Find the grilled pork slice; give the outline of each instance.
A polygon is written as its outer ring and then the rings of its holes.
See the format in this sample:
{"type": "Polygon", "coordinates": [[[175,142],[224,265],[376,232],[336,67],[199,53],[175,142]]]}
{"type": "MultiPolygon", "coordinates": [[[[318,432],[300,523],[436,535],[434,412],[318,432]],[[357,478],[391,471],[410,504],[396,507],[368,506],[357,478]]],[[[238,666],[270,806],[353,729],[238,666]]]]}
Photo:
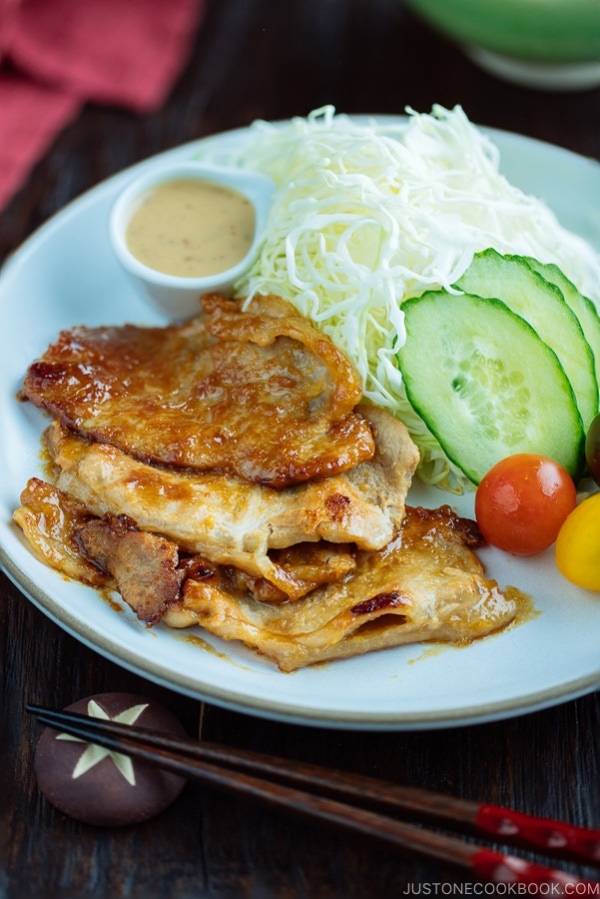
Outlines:
{"type": "Polygon", "coordinates": [[[112,578],[82,554],[77,538],[77,532],[95,517],[83,504],[63,494],[54,486],[38,478],[31,478],[20,495],[21,506],[14,511],[13,518],[20,527],[37,556],[44,562],[67,576],[96,587],[113,586],[112,578]]]}
{"type": "MultiPolygon", "coordinates": [[[[306,595],[312,590],[319,586],[336,582],[356,568],[356,549],[353,544],[336,544],[325,541],[315,543],[304,542],[281,550],[272,550],[268,553],[274,563],[292,577],[295,585],[297,598],[306,595]]],[[[263,578],[254,577],[236,568],[230,568],[229,576],[236,589],[246,592],[261,601],[279,603],[291,599],[282,590],[263,578]]]]}
{"type": "Polygon", "coordinates": [[[64,332],[28,370],[20,396],[56,415],[66,426],[82,435],[113,446],[145,462],[223,473],[279,488],[344,471],[372,457],[375,449],[369,423],[354,410],[363,395],[359,374],[333,343],[290,305],[277,297],[255,297],[244,312],[241,303],[212,295],[203,299],[204,314],[185,324],[162,327],[77,327],[64,332]]]}
{"type": "Polygon", "coordinates": [[[133,523],[124,517],[109,516],[105,519],[97,519],[87,522],[77,533],[77,538],[86,556],[102,569],[113,576],[118,590],[140,619],[151,625],[157,623],[171,604],[179,599],[183,573],[179,568],[179,555],[177,546],[163,537],[138,530],[133,523]]]}
{"type": "MultiPolygon", "coordinates": [[[[200,581],[220,576],[233,589],[267,602],[287,602],[287,597],[267,582],[228,566],[218,566],[199,556],[181,556],[176,545],[164,537],[137,530],[128,519],[108,516],[102,519],[94,519],[86,523],[77,533],[77,539],[86,558],[114,577],[116,589],[141,620],[151,625],[159,621],[170,606],[180,600],[182,584],[189,578],[200,581]]],[[[351,571],[355,565],[354,552],[350,547],[322,543],[318,544],[301,544],[293,556],[284,560],[299,582],[303,580],[306,594],[320,585],[333,583],[351,571]]]]}
{"type": "Polygon", "coordinates": [[[96,518],[84,506],[62,492],[55,486],[36,478],[31,478],[21,494],[21,506],[13,513],[14,520],[22,529],[30,544],[42,561],[67,576],[98,588],[117,589],[142,621],[150,625],[159,621],[169,604],[179,600],[182,581],[192,572],[197,579],[204,572],[213,573],[214,569],[188,560],[180,563],[177,545],[159,536],[137,530],[133,522],[123,516],[109,516],[105,519],[96,518]]]}
{"type": "Polygon", "coordinates": [[[404,516],[405,500],[419,455],[404,425],[384,410],[365,406],[362,413],[375,435],[376,451],[373,459],[339,475],[279,490],[212,473],[190,473],[156,467],[138,461],[113,447],[81,440],[53,421],[46,438],[51,457],[59,469],[58,488],[87,507],[95,516],[124,515],[133,520],[139,529],[165,536],[186,552],[203,555],[214,563],[231,565],[252,576],[264,579],[292,600],[306,594],[306,581],[269,554],[271,550],[283,549],[305,542],[353,543],[364,549],[381,549],[392,539],[404,516]]]}
{"type": "MultiPolygon", "coordinates": [[[[116,589],[141,620],[151,625],[159,621],[169,606],[180,599],[182,584],[186,578],[203,579],[215,576],[220,567],[201,557],[181,554],[177,545],[161,536],[138,530],[133,522],[124,516],[95,517],[82,505],[52,485],[32,477],[21,495],[21,506],[14,512],[14,518],[41,559],[63,574],[93,586],[116,589]]],[[[321,543],[305,543],[275,552],[277,563],[291,576],[305,594],[319,586],[332,583],[348,574],[355,566],[356,548],[347,544],[321,543]]],[[[288,597],[269,582],[228,566],[220,571],[232,587],[262,601],[273,602],[287,601],[288,597]]]]}
{"type": "Polygon", "coordinates": [[[339,582],[317,589],[293,604],[273,605],[257,602],[242,591],[236,591],[221,571],[201,580],[187,579],[183,585],[182,599],[168,608],[163,619],[170,627],[184,627],[197,624],[224,640],[238,640],[275,662],[284,672],[322,661],[357,655],[376,649],[424,641],[467,642],[507,625],[516,615],[515,601],[502,593],[495,581],[487,579],[472,548],[478,540],[474,523],[458,518],[448,507],[432,510],[408,507],[404,526],[395,541],[381,551],[359,551],[355,570],[339,582]]]}
{"type": "Polygon", "coordinates": [[[425,641],[467,642],[505,626],[516,617],[515,600],[503,594],[495,581],[487,579],[474,551],[480,538],[474,523],[456,516],[447,506],[434,510],[408,507],[402,528],[393,542],[383,550],[350,552],[348,547],[307,544],[295,547],[287,563],[296,564],[313,589],[298,601],[278,604],[260,601],[260,590],[253,596],[247,591],[258,583],[229,566],[218,566],[200,557],[180,557],[177,546],[159,535],[141,532],[125,517],[92,518],[87,510],[54,487],[34,478],[22,493],[23,505],[14,516],[42,558],[58,570],[96,586],[115,586],[140,619],[151,625],[161,620],[174,629],[197,625],[226,640],[239,640],[277,664],[282,671],[291,671],[316,662],[357,655],[376,649],[425,641]]]}

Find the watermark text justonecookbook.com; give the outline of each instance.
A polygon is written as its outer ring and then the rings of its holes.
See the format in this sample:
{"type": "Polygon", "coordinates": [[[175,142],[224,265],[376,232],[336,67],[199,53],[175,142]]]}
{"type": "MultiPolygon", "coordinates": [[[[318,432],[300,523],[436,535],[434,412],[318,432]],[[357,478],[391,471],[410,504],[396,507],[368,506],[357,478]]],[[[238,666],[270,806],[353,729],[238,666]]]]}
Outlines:
{"type": "Polygon", "coordinates": [[[424,883],[407,883],[400,895],[413,896],[491,896],[524,897],[535,896],[548,897],[559,896],[582,897],[600,897],[600,883],[585,882],[545,883],[536,884],[514,883],[469,883],[428,882],[424,883]]]}

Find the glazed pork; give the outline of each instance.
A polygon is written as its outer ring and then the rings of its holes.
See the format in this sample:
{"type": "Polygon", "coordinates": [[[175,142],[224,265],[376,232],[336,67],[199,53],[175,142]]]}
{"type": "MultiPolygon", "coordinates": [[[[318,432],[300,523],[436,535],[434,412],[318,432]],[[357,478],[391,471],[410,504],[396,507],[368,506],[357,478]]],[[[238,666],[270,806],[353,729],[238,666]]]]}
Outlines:
{"type": "Polygon", "coordinates": [[[384,410],[365,406],[362,413],[374,434],[376,449],[373,459],[341,474],[279,490],[211,472],[204,474],[152,466],[139,461],[109,445],[86,441],[71,434],[55,421],[51,424],[46,438],[50,455],[58,470],[57,486],[98,516],[123,514],[135,521],[140,529],[162,534],[190,553],[200,553],[220,564],[230,564],[252,575],[266,579],[293,600],[304,593],[304,586],[269,554],[270,550],[287,548],[296,544],[323,540],[335,543],[352,542],[363,548],[378,549],[388,544],[403,519],[405,500],[419,455],[404,425],[384,410]]]}
{"type": "Polygon", "coordinates": [[[39,558],[68,577],[96,587],[112,586],[112,578],[81,552],[81,546],[77,538],[77,532],[96,517],[83,504],[61,492],[53,485],[35,477],[30,479],[20,495],[21,505],[13,512],[13,517],[39,558]]]}
{"type": "Polygon", "coordinates": [[[358,655],[376,649],[431,640],[465,643],[495,631],[513,620],[517,611],[514,599],[502,592],[496,582],[487,578],[474,551],[481,541],[475,523],[458,517],[446,505],[434,510],[407,506],[402,526],[394,540],[382,550],[371,551],[322,543],[297,547],[301,570],[308,586],[303,597],[294,602],[266,602],[258,583],[233,567],[219,565],[204,558],[182,554],[175,544],[161,536],[139,530],[126,516],[91,517],[84,506],[74,506],[70,497],[34,478],[23,493],[23,505],[14,515],[41,556],[60,570],[66,559],[72,576],[77,576],[70,553],[78,545],[80,574],[86,577],[95,569],[95,585],[114,585],[141,620],[152,626],[162,620],[170,627],[181,628],[197,625],[225,640],[239,640],[288,672],[316,662],[358,655]],[[59,526],[43,536],[48,508],[65,508],[69,514],[54,516],[59,526]],[[64,546],[72,547],[65,557],[64,546]]]}
{"type": "Polygon", "coordinates": [[[117,590],[142,622],[178,628],[198,625],[223,640],[239,641],[274,662],[283,671],[385,647],[430,640],[466,642],[500,628],[515,618],[515,601],[486,576],[475,552],[480,540],[475,523],[458,517],[446,505],[434,511],[406,505],[419,454],[405,426],[387,411],[363,403],[359,375],[332,343],[287,303],[275,297],[255,297],[248,305],[211,295],[203,298],[203,313],[189,323],[158,328],[127,326],[67,330],[27,372],[21,396],[53,415],[44,440],[53,469],[50,483],[34,477],[27,483],[13,517],[38,555],[49,565],[96,588],[117,590]]]}
{"type": "Polygon", "coordinates": [[[495,581],[487,579],[473,550],[480,541],[473,523],[457,517],[447,506],[434,510],[408,507],[405,520],[397,538],[382,551],[358,551],[355,569],[335,584],[321,586],[293,604],[268,605],[235,588],[220,570],[202,579],[185,580],[181,600],[168,606],[163,620],[173,628],[196,624],[226,640],[240,640],[288,672],[313,663],[362,654],[371,650],[430,640],[464,643],[486,635],[512,621],[516,613],[515,601],[503,594],[495,581]]]}
{"type": "Polygon", "coordinates": [[[277,488],[342,472],[373,456],[374,444],[369,424],[355,410],[363,391],[358,374],[339,350],[290,304],[276,297],[255,297],[244,312],[241,303],[210,295],[203,299],[204,313],[186,324],[163,327],[78,327],[64,332],[28,370],[20,396],[55,415],[64,425],[81,435],[115,447],[142,461],[204,471],[213,470],[277,488]]]}

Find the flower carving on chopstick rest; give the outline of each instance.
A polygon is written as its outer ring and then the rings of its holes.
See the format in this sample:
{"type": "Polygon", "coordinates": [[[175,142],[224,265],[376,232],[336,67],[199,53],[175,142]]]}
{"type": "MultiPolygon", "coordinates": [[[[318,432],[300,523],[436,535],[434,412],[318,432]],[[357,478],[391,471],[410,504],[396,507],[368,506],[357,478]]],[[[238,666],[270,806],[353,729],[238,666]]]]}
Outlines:
{"type": "MultiPolygon", "coordinates": [[[[35,767],[39,788],[49,802],[61,812],[85,823],[108,826],[121,826],[142,822],[160,813],[178,797],[186,779],[139,759],[133,759],[121,751],[101,747],[88,738],[68,735],[58,726],[54,728],[47,727],[40,736],[36,752],[35,767]]],[[[185,737],[185,729],[168,709],[157,702],[135,693],[98,693],[77,701],[65,710],[93,719],[151,729],[167,735],[185,737]]]]}
{"type": "MultiPolygon", "coordinates": [[[[79,758],[72,774],[73,779],[78,778],[107,757],[111,759],[115,766],[129,784],[135,786],[135,772],[131,758],[121,753],[115,752],[92,743],[87,743],[84,751],[79,758]]],[[[135,705],[112,717],[93,699],[88,702],[87,714],[91,717],[132,725],[136,722],[143,711],[148,707],[148,703],[135,705]]],[[[56,739],[84,743],[82,739],[61,732],[56,739]]]]}

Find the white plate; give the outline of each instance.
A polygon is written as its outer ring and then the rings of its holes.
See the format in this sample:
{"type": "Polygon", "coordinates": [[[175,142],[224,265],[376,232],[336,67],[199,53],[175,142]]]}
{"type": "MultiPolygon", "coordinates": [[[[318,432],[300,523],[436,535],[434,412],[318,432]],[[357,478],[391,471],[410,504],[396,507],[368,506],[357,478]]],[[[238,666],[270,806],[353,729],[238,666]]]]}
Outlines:
{"type": "MultiPolygon", "coordinates": [[[[70,204],[30,238],[6,264],[0,276],[0,470],[0,559],[7,573],[36,606],[76,638],[117,663],[174,690],[233,709],[280,720],[333,727],[376,729],[432,728],[494,720],[553,705],[600,687],[600,596],[573,588],[556,572],[551,551],[535,559],[519,560],[488,549],[481,554],[491,576],[531,593],[540,614],[525,623],[464,648],[417,646],[393,649],[284,674],[240,645],[222,642],[199,631],[174,631],[162,626],[147,630],[127,609],[120,614],[95,591],[65,579],[35,559],[11,518],[28,477],[43,473],[40,456],[40,435],[47,420],[30,404],[20,404],[15,397],[28,364],[55,339],[60,329],[79,324],[158,323],[123,275],[109,248],[107,222],[112,200],[125,181],[144,167],[145,162],[108,180],[70,204]]],[[[546,200],[565,226],[582,235],[600,249],[600,165],[553,146],[498,131],[489,132],[501,151],[503,171],[515,185],[546,200]]],[[[436,490],[420,489],[410,500],[436,506],[452,498],[436,490]]],[[[193,142],[163,155],[169,159],[189,157],[199,146],[193,142]]],[[[472,497],[462,497],[456,506],[461,514],[472,515],[472,497]]],[[[226,142],[244,139],[241,130],[217,138],[226,142]]]]}

